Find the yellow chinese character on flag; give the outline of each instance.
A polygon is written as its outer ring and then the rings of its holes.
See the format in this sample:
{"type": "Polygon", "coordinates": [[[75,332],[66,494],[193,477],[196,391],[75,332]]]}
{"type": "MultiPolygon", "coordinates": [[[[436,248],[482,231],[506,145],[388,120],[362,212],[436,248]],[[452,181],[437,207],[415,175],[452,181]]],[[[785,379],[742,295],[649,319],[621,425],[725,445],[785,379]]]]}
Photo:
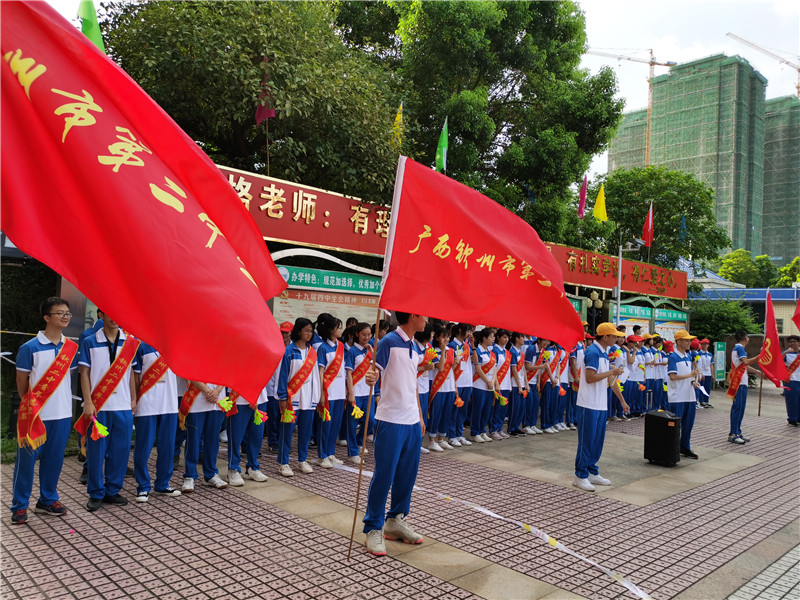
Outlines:
{"type": "Polygon", "coordinates": [[[59,106],[53,113],[57,115],[67,114],[68,116],[64,118],[65,125],[62,137],[63,144],[68,133],[73,126],[90,126],[96,123],[95,117],[88,112],[91,110],[97,112],[103,112],[102,108],[94,102],[93,97],[86,90],[82,90],[83,96],[52,88],[52,92],[75,100],[75,103],[69,103],[59,106]]]}
{"type": "Polygon", "coordinates": [[[113,170],[116,174],[122,165],[133,166],[144,166],[144,160],[135,154],[141,152],[152,154],[150,150],[140,143],[129,129],[117,126],[116,130],[121,133],[127,133],[128,137],[121,135],[116,136],[119,141],[108,146],[108,150],[112,154],[108,156],[99,155],[98,160],[101,164],[108,165],[114,165],[113,170]]]}

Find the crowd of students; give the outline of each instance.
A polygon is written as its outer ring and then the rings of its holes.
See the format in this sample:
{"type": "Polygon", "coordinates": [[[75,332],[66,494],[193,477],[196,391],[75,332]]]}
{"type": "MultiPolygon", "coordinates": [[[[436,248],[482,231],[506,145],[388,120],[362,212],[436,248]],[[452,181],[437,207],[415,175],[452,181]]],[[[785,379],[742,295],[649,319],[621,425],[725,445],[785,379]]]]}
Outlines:
{"type": "MultiPolygon", "coordinates": [[[[34,511],[52,515],[66,514],[56,489],[72,419],[69,371],[79,368],[84,406],[76,427],[82,435],[89,511],[97,511],[103,504],[124,505],[129,500],[121,494],[135,426],[134,469],[137,502],[147,502],[152,493],[170,497],[193,492],[202,467],[204,483],[215,488],[244,485],[244,480],[266,482],[259,461],[264,436],[283,477],[295,476],[295,468],[305,474],[347,462],[361,464],[363,440],[375,436],[375,408],[381,401],[381,380],[370,374],[374,351],[393,327],[385,320],[377,328],[351,318],[346,323],[325,312],[313,322],[303,317],[280,325],[286,349],[278,368],[258,398],[249,399],[212,382],[186,381],[175,376],[157,350],[125,334],[111,317],[98,311],[98,322],[75,344],[61,334],[71,318],[67,301],[52,297],[41,305],[46,328],[22,347],[17,358],[17,388],[24,400],[19,414],[23,438],[14,471],[13,524],[25,523],[33,482],[33,465],[40,458],[40,495],[34,511]],[[221,436],[228,446],[228,468],[223,477],[216,465],[221,436]],[[181,451],[185,460],[180,490],[170,485],[181,451]],[[158,456],[152,481],[148,463],[154,445],[158,456]],[[345,449],[337,458],[336,445],[345,449]],[[291,454],[296,433],[296,454],[291,454]]],[[[600,409],[604,432],[605,421],[628,421],[651,409],[670,408],[688,416],[688,411],[674,405],[674,381],[690,380],[692,423],[695,407],[708,408],[714,365],[708,339],[698,340],[683,331],[677,351],[672,342],[636,329],[629,336],[608,323],[600,345],[586,332],[584,341],[571,348],[504,329],[430,320],[413,333],[408,352],[414,359],[420,418],[426,427],[418,451],[440,453],[456,448],[533,435],[553,435],[579,429],[581,418],[580,387],[588,385],[584,367],[587,348],[592,345],[591,383],[596,402],[601,393],[606,403],[600,409]],[[597,353],[609,367],[598,384],[597,353]]],[[[749,441],[741,434],[749,366],[756,358],[745,357],[746,334],[739,334],[732,354],[736,396],[731,412],[730,442],[740,444],[749,441]]],[[[792,375],[786,400],[789,424],[798,425],[800,378],[797,336],[791,336],[785,358],[792,375]]],[[[696,459],[688,443],[692,425],[687,419],[683,454],[696,459]]]]}

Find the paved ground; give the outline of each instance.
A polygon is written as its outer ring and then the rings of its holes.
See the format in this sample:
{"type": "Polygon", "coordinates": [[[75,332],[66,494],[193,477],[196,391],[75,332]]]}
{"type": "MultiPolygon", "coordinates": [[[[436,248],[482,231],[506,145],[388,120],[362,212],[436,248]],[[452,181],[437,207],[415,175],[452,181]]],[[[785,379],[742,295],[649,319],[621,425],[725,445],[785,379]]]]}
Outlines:
{"type": "MultiPolygon", "coordinates": [[[[409,520],[427,539],[420,547],[387,542],[390,556],[378,559],[365,554],[362,534],[358,533],[350,562],[346,560],[357,476],[348,470],[323,471],[287,479],[278,476],[274,458],[264,453],[261,466],[271,479],[262,485],[247,481],[244,488],[216,490],[200,485],[196,494],[175,498],[152,497],[150,502],[85,512],[86,488],[78,484],[79,464],[68,458],[62,477],[61,498],[71,512],[64,518],[46,518],[30,513],[28,526],[9,526],[7,512],[2,524],[1,598],[324,598],[635,598],[617,581],[588,564],[548,544],[507,519],[526,523],[551,535],[568,548],[627,578],[655,599],[798,598],[800,573],[800,430],[787,426],[782,397],[765,389],[762,417],[756,417],[757,393],[752,393],[744,425],[751,442],[739,447],[727,442],[729,402],[717,391],[711,398],[716,408],[698,412],[693,444],[699,461],[683,461],[673,469],[649,465],[642,457],[643,420],[610,424],[600,471],[615,484],[593,495],[571,487],[576,434],[572,432],[513,439],[423,457],[409,520]]],[[[0,480],[4,507],[9,505],[12,465],[3,465],[0,480]]],[[[123,494],[133,500],[134,484],[128,479],[123,494]]]]}

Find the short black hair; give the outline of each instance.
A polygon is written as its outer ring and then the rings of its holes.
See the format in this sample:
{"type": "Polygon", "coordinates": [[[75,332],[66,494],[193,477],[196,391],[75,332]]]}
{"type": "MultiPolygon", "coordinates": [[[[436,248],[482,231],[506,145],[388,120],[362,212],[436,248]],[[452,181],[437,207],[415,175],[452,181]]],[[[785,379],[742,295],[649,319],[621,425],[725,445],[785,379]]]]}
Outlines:
{"type": "Polygon", "coordinates": [[[426,344],[430,342],[432,337],[433,329],[432,323],[428,322],[425,326],[423,330],[414,333],[414,338],[422,344],[426,344]]]}
{"type": "Polygon", "coordinates": [[[41,303],[40,308],[40,316],[45,317],[43,316],[49,315],[53,307],[61,305],[66,305],[69,310],[69,305],[68,301],[62,298],[58,297],[49,297],[41,303]]]}
{"type": "Polygon", "coordinates": [[[398,324],[401,325],[407,324],[410,318],[411,313],[396,311],[395,310],[394,315],[397,320],[398,324]]]}
{"type": "Polygon", "coordinates": [[[290,336],[291,340],[295,341],[299,340],[301,332],[306,326],[311,326],[313,331],[314,325],[310,320],[306,318],[301,317],[296,319],[292,330],[290,336]]]}
{"type": "Polygon", "coordinates": [[[796,335],[790,335],[787,337],[787,341],[796,341],[800,342],[800,336],[796,335]]]}
{"type": "Polygon", "coordinates": [[[739,331],[738,331],[734,334],[734,338],[736,342],[740,342],[744,339],[750,337],[748,333],[742,330],[739,331]]]}

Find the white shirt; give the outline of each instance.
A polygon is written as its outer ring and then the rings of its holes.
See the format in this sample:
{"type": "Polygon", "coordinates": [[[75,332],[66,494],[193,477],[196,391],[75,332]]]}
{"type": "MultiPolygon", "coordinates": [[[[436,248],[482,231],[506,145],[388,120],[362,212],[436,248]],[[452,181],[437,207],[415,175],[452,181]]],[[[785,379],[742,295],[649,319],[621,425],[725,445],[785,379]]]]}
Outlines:
{"type": "Polygon", "coordinates": [[[381,338],[376,353],[376,364],[381,373],[381,398],[376,409],[376,420],[403,425],[419,424],[420,420],[420,410],[417,392],[417,370],[421,357],[418,347],[406,334],[401,327],[381,338]]]}
{"type": "MultiPolygon", "coordinates": [[[[173,414],[178,412],[177,397],[177,377],[168,367],[165,373],[144,395],[140,397],[136,407],[135,415],[139,417],[167,414],[173,414]]],[[[150,347],[146,347],[148,351],[140,355],[143,375],[156,362],[160,355],[158,351],[150,347]]]]}
{"type": "Polygon", "coordinates": [[[580,384],[577,397],[577,405],[589,409],[606,411],[608,403],[607,390],[609,380],[605,379],[592,383],[586,382],[586,374],[590,369],[596,373],[604,373],[610,371],[607,351],[596,341],[584,352],[584,366],[581,372],[580,384]]]}
{"type": "MultiPolygon", "coordinates": [[[[683,403],[696,402],[696,398],[692,382],[692,378],[688,378],[674,381],[670,378],[668,381],[668,398],[670,403],[683,403]]],[[[675,373],[678,375],[688,375],[693,369],[692,358],[688,355],[677,350],[669,356],[668,373],[675,373]]]]}

